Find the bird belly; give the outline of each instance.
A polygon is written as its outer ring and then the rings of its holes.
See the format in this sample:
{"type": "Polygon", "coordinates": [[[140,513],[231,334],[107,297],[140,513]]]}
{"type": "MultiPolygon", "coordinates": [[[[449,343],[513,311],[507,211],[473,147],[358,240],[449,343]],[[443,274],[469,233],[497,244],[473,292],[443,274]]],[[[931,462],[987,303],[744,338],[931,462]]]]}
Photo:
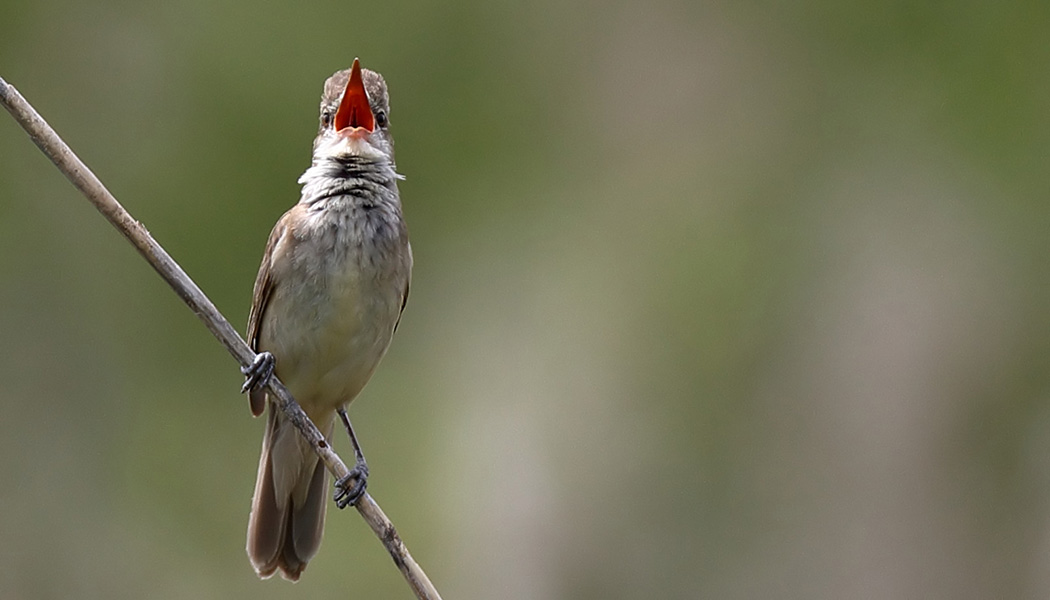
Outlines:
{"type": "Polygon", "coordinates": [[[357,396],[370,378],[389,345],[399,308],[394,308],[398,300],[384,300],[381,296],[391,296],[376,290],[366,290],[356,278],[340,278],[348,281],[332,281],[329,289],[317,290],[305,285],[281,294],[277,289],[265,321],[260,346],[272,352],[276,359],[276,373],[311,418],[350,402],[357,396]]]}

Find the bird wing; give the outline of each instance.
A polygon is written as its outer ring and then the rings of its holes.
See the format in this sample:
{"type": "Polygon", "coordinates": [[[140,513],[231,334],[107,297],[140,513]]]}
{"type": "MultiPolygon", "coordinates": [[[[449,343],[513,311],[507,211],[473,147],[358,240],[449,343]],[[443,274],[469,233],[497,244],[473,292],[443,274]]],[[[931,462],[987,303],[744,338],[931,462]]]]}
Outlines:
{"type": "MultiPolygon", "coordinates": [[[[254,351],[259,352],[259,339],[261,332],[261,325],[273,291],[275,282],[273,277],[272,262],[274,250],[286,230],[285,219],[281,218],[276,224],[269,237],[253,290],[253,298],[248,321],[248,325],[246,334],[249,347],[254,351]]],[[[264,410],[266,396],[264,389],[256,387],[249,391],[250,406],[253,416],[260,416],[264,410]]]]}
{"type": "Polygon", "coordinates": [[[399,314],[394,326],[393,331],[396,332],[405,308],[409,295],[410,284],[410,280],[406,280],[402,296],[402,300],[400,309],[399,314]]]}

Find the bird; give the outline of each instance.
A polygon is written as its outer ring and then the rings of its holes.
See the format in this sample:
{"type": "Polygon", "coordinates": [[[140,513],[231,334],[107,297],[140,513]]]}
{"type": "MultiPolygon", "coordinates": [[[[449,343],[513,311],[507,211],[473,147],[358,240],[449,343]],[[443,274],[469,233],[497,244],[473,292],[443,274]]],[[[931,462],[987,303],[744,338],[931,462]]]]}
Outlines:
{"type": "Polygon", "coordinates": [[[258,353],[250,366],[243,368],[251,412],[257,417],[269,406],[247,534],[246,552],[258,576],[265,579],[277,572],[287,580],[296,582],[321,543],[327,503],[327,472],[315,452],[267,396],[265,384],[275,374],[329,441],[338,414],[347,429],[357,460],[349,475],[336,482],[335,500],[340,509],[355,502],[364,492],[369,471],[345,410],[367,384],[387,350],[407,302],[413,259],[401,204],[389,117],[390,111],[387,85],[380,73],[362,68],[356,58],[351,68],[335,72],[324,84],[311,164],[298,180],[302,187],[299,201],[277,221],[268,239],[253,290],[247,333],[248,345],[258,353]]]}

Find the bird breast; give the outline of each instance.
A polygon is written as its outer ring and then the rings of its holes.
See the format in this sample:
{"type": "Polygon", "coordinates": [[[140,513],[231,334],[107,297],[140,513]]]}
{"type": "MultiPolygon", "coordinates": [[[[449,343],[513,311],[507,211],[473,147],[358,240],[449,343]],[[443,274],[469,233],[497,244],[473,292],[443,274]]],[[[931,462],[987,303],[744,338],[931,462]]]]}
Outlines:
{"type": "Polygon", "coordinates": [[[303,213],[275,246],[273,260],[274,291],[264,317],[260,346],[275,354],[277,374],[309,414],[312,408],[332,408],[350,402],[365,385],[387,349],[399,315],[411,268],[411,257],[406,234],[399,212],[384,206],[369,205],[353,198],[330,198],[324,205],[292,208],[303,213]]]}

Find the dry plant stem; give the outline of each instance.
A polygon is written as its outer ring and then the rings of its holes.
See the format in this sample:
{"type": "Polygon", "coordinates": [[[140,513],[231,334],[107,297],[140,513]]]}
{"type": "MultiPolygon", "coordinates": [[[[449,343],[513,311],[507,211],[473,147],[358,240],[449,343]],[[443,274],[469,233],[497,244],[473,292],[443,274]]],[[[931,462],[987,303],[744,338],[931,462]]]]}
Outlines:
{"type": "MultiPolygon", "coordinates": [[[[185,272],[151,236],[142,224],[135,220],[14,87],[0,77],[0,101],[34,142],[55,165],[88,199],[107,220],[131,242],[139,252],[183,300],[242,366],[251,365],[255,354],[223,315],[185,272]]],[[[440,596],[423,571],[413,559],[399,537],[393,525],[366,491],[355,505],[358,511],[382,542],[419,599],[440,600],[440,596]]],[[[280,409],[312,446],[329,471],[337,478],[347,475],[349,470],[339,456],[332,450],[319,431],[302,410],[284,385],[275,376],[270,378],[268,388],[280,409]]]]}

